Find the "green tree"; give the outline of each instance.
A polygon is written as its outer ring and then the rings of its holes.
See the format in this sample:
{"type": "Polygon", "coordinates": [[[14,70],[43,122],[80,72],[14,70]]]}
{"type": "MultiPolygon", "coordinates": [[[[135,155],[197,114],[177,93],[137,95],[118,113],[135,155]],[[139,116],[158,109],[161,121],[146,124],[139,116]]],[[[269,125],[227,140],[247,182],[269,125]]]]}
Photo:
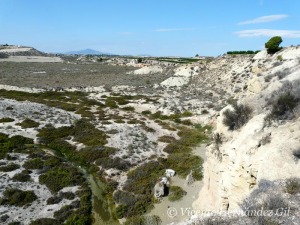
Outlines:
{"type": "Polygon", "coordinates": [[[267,47],[267,51],[269,54],[273,54],[275,53],[281,49],[282,48],[278,46],[282,43],[282,38],[279,36],[275,36],[273,37],[266,43],[265,44],[266,49],[267,47]]]}

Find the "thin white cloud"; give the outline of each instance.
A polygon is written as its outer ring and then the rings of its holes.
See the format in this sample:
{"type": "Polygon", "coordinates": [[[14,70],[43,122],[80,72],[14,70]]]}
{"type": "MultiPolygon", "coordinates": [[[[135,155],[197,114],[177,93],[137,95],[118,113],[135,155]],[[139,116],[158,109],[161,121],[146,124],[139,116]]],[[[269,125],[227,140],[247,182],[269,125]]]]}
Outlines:
{"type": "Polygon", "coordinates": [[[271,22],[283,19],[288,17],[288,15],[284,14],[279,14],[277,15],[272,15],[259,17],[251,20],[245,21],[238,23],[238,25],[255,24],[260,23],[264,23],[271,22]]]}
{"type": "Polygon", "coordinates": [[[197,28],[163,28],[161,29],[157,29],[153,31],[158,32],[167,32],[182,31],[186,31],[197,30],[197,28]]]}
{"type": "Polygon", "coordinates": [[[300,30],[282,30],[264,29],[258,29],[254,30],[245,30],[236,32],[234,33],[240,37],[261,37],[259,36],[268,37],[279,36],[287,38],[300,38],[300,30]]]}

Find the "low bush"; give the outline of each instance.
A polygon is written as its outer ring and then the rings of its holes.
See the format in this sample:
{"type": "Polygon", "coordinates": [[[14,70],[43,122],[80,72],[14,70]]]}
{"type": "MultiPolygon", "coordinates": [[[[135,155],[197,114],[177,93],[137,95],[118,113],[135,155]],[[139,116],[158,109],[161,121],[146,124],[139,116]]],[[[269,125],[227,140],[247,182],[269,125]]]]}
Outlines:
{"type": "Polygon", "coordinates": [[[87,120],[81,119],[75,123],[74,129],[72,133],[73,137],[74,135],[74,140],[84,144],[88,146],[104,145],[107,144],[107,139],[106,141],[107,135],[106,136],[105,132],[101,131],[89,122],[87,120]]]}
{"type": "Polygon", "coordinates": [[[97,165],[101,165],[101,167],[107,169],[111,168],[115,168],[122,171],[128,171],[126,170],[130,169],[131,164],[128,162],[118,157],[113,158],[107,157],[105,158],[99,158],[96,162],[97,165]]]}
{"type": "Polygon", "coordinates": [[[181,198],[187,194],[188,193],[181,188],[182,187],[176,186],[171,186],[169,190],[169,194],[168,197],[169,201],[177,201],[181,199],[181,198]]]}
{"type": "Polygon", "coordinates": [[[143,111],[140,113],[143,115],[150,115],[151,113],[151,111],[147,110],[143,111]]]}
{"type": "Polygon", "coordinates": [[[39,127],[40,124],[37,122],[33,120],[27,118],[27,119],[24,120],[20,123],[15,124],[18,125],[25,129],[28,128],[32,128],[39,127]]]}
{"type": "Polygon", "coordinates": [[[34,221],[33,221],[28,225],[61,225],[61,224],[58,220],[50,218],[41,218],[39,219],[38,219],[34,221]]]}
{"type": "Polygon", "coordinates": [[[135,111],[135,108],[130,106],[126,106],[128,107],[123,107],[122,110],[129,111],[133,111],[131,112],[135,111]]]}
{"type": "Polygon", "coordinates": [[[3,195],[4,197],[0,199],[0,205],[11,205],[20,207],[23,206],[29,205],[34,201],[38,198],[37,197],[33,191],[23,191],[18,189],[12,188],[8,189],[6,189],[3,193],[3,195]]]}
{"type": "Polygon", "coordinates": [[[10,172],[20,168],[21,167],[17,164],[13,163],[3,166],[0,166],[0,171],[3,172],[10,172]]]}
{"type": "Polygon", "coordinates": [[[54,212],[54,218],[58,220],[62,224],[72,215],[74,211],[72,206],[70,205],[66,205],[62,207],[60,208],[62,209],[58,209],[60,210],[54,212]]]}
{"type": "Polygon", "coordinates": [[[162,223],[161,219],[158,216],[154,215],[152,216],[137,216],[129,218],[128,218],[124,224],[125,225],[156,225],[161,225],[162,223]]]}
{"type": "Polygon", "coordinates": [[[233,105],[232,103],[233,110],[230,110],[228,109],[223,112],[224,120],[223,118],[223,123],[224,125],[229,127],[230,130],[235,130],[240,128],[249,121],[250,117],[251,119],[252,110],[249,106],[241,104],[235,103],[233,105]]]}
{"type": "Polygon", "coordinates": [[[44,161],[39,158],[35,158],[35,159],[28,160],[24,163],[23,167],[26,169],[31,170],[39,169],[43,169],[44,165],[44,161]]]}
{"type": "Polygon", "coordinates": [[[15,174],[12,178],[13,181],[20,182],[27,182],[31,180],[31,176],[28,174],[21,172],[22,173],[15,174]]]}
{"type": "Polygon", "coordinates": [[[15,120],[11,118],[5,117],[6,118],[1,118],[0,121],[0,123],[3,123],[14,122],[15,120]]]}
{"type": "Polygon", "coordinates": [[[292,195],[300,193],[300,179],[298,178],[291,178],[287,180],[286,183],[286,189],[287,193],[292,194],[292,195]]]}
{"type": "Polygon", "coordinates": [[[79,173],[75,168],[65,165],[67,164],[63,164],[59,166],[51,169],[44,174],[43,174],[39,177],[39,181],[41,184],[45,184],[50,190],[52,193],[56,193],[65,187],[79,185],[83,183],[84,182],[84,178],[83,178],[81,173],[79,173]]]}
{"type": "Polygon", "coordinates": [[[164,136],[159,137],[159,139],[158,139],[160,142],[171,143],[177,140],[173,137],[171,136],[164,135],[164,136]]]}
{"type": "Polygon", "coordinates": [[[47,199],[47,205],[51,205],[60,203],[62,201],[62,197],[58,196],[54,196],[47,199]]]}
{"type": "Polygon", "coordinates": [[[176,171],[176,172],[180,177],[185,178],[189,174],[192,169],[193,171],[193,175],[194,179],[199,180],[201,180],[203,175],[202,174],[202,169],[203,159],[198,156],[192,155],[188,153],[174,153],[169,155],[167,159],[161,158],[159,158],[159,162],[161,162],[164,166],[164,168],[171,168],[176,171]]]}

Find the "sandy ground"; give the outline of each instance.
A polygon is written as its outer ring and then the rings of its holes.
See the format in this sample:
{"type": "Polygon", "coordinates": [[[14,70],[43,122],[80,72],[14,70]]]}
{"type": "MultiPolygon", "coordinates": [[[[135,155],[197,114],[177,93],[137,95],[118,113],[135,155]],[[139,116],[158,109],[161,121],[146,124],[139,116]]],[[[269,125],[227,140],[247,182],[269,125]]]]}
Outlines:
{"type": "MultiPolygon", "coordinates": [[[[160,217],[163,225],[170,224],[174,222],[181,222],[185,220],[189,219],[188,211],[190,211],[193,209],[192,205],[195,200],[197,200],[200,191],[203,185],[203,181],[197,181],[190,185],[186,185],[186,180],[176,176],[171,179],[171,185],[179,186],[183,188],[187,193],[187,195],[183,197],[180,201],[170,202],[165,196],[159,204],[155,204],[154,209],[147,215],[156,215],[160,217]]],[[[205,161],[206,157],[205,150],[205,146],[201,146],[194,149],[193,154],[201,156],[205,161]]]]}
{"type": "Polygon", "coordinates": [[[35,56],[11,56],[8,58],[0,59],[0,62],[29,62],[46,63],[54,63],[63,62],[63,60],[59,57],[53,57],[35,56]]]}

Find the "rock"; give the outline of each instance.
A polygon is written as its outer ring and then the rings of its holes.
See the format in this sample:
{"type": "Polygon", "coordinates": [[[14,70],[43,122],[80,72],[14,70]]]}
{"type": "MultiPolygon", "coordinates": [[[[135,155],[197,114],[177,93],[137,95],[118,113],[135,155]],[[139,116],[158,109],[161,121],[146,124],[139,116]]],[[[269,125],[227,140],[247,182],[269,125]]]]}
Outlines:
{"type": "Polygon", "coordinates": [[[186,185],[189,185],[193,184],[195,180],[194,179],[192,173],[193,175],[193,171],[192,169],[188,175],[187,174],[186,181],[186,185]]]}
{"type": "Polygon", "coordinates": [[[174,177],[176,173],[174,170],[170,169],[166,169],[165,173],[166,175],[166,177],[174,177]]]}
{"type": "Polygon", "coordinates": [[[260,93],[262,91],[263,87],[263,86],[260,79],[258,78],[260,77],[254,77],[253,79],[249,80],[248,85],[248,91],[249,91],[253,93],[260,93]]]}
{"type": "Polygon", "coordinates": [[[164,196],[165,192],[165,184],[163,182],[159,181],[160,182],[157,182],[154,188],[154,196],[155,198],[159,198],[163,196],[164,196]]]}

